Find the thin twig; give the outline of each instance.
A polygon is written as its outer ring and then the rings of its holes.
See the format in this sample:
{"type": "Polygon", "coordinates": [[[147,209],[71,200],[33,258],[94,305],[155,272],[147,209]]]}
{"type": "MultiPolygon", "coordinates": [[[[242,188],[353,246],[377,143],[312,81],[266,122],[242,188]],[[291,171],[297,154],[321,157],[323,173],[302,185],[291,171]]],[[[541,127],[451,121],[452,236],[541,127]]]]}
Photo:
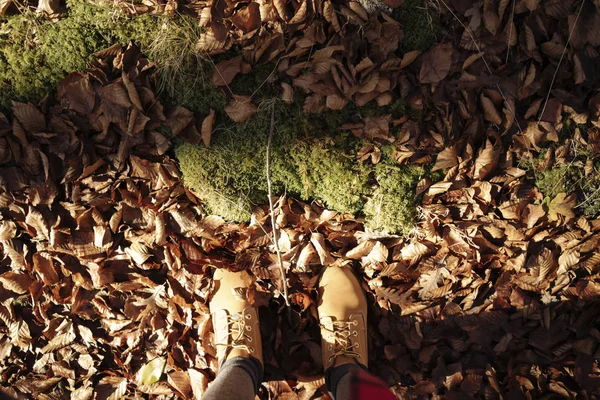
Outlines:
{"type": "Polygon", "coordinates": [[[600,187],[599,187],[592,192],[589,196],[584,194],[586,197],[586,199],[581,203],[575,206],[574,208],[580,208],[588,204],[592,200],[594,200],[598,198],[600,194],[600,187]]]}
{"type": "Polygon", "coordinates": [[[233,92],[229,85],[228,85],[226,80],[221,73],[214,62],[212,58],[208,52],[205,52],[205,58],[209,60],[213,67],[215,72],[217,73],[225,85],[224,86],[228,89],[230,93],[234,93],[233,92]]]}
{"type": "MultiPolygon", "coordinates": [[[[470,29],[464,24],[446,3],[444,0],[439,0],[448,10],[453,16],[462,26],[470,36],[477,50],[481,53],[482,51],[470,29]]],[[[520,133],[523,134],[523,131],[517,119],[516,114],[513,110],[511,106],[499,85],[495,84],[497,89],[501,95],[505,103],[508,110],[512,115],[515,122],[520,133]]],[[[493,75],[492,69],[483,55],[481,58],[490,74],[493,75]]]]}
{"type": "Polygon", "coordinates": [[[286,306],[290,307],[288,292],[286,275],[284,270],[282,257],[278,242],[277,226],[276,224],[274,208],[270,172],[270,152],[271,146],[275,123],[275,119],[274,114],[275,108],[273,104],[272,108],[270,129],[266,152],[266,175],[268,191],[268,197],[273,235],[272,239],[276,252],[278,260],[279,269],[281,276],[286,306]]]}
{"type": "Polygon", "coordinates": [[[513,0],[512,3],[512,7],[511,14],[509,20],[509,30],[507,42],[507,51],[505,64],[508,64],[510,51],[511,47],[510,42],[511,42],[513,23],[515,7],[515,0],[513,0]]]}
{"type": "Polygon", "coordinates": [[[585,4],[585,0],[582,0],[582,2],[568,37],[567,43],[566,43],[562,53],[558,64],[554,74],[545,100],[544,105],[539,116],[538,123],[540,123],[544,114],[551,92],[554,83],[561,64],[571,40],[574,30],[576,26],[584,4],[585,4]]]}

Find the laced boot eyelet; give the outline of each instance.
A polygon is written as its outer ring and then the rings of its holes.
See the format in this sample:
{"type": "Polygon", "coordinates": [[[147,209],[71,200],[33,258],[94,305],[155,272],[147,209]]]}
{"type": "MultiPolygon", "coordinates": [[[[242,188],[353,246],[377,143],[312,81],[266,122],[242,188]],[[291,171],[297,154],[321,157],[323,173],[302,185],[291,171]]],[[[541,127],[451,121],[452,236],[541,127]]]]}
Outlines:
{"type": "Polygon", "coordinates": [[[250,318],[251,320],[251,315],[249,314],[247,314],[246,313],[245,318],[249,320],[250,318]]]}
{"type": "Polygon", "coordinates": [[[248,331],[252,331],[252,327],[251,326],[247,326],[244,328],[248,331]]]}
{"type": "Polygon", "coordinates": [[[253,341],[252,337],[248,337],[247,340],[248,338],[248,342],[252,342],[253,341]]]}

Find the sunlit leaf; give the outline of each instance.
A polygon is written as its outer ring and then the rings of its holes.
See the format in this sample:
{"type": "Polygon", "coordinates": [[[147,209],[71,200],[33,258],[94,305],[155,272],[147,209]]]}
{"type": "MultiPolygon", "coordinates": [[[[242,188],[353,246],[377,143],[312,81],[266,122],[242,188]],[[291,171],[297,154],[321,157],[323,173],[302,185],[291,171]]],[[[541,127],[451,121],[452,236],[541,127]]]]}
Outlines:
{"type": "Polygon", "coordinates": [[[163,374],[166,364],[166,357],[157,357],[147,363],[142,367],[138,373],[140,382],[145,385],[151,385],[159,381],[163,374]]]}
{"type": "Polygon", "coordinates": [[[258,112],[258,109],[251,101],[250,97],[246,96],[234,95],[231,101],[228,106],[224,109],[231,119],[237,122],[243,122],[258,112]]]}

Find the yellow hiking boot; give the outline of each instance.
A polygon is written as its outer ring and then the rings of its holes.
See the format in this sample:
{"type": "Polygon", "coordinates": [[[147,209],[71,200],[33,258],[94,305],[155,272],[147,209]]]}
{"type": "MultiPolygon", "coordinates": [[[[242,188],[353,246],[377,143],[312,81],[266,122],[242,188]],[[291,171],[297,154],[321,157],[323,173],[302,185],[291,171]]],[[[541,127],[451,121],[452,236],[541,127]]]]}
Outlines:
{"type": "Polygon", "coordinates": [[[231,272],[224,269],[217,269],[213,277],[215,288],[209,305],[213,321],[213,326],[215,334],[215,343],[217,350],[217,356],[220,366],[229,358],[237,357],[254,358],[258,360],[263,368],[263,355],[258,314],[257,309],[251,306],[246,299],[245,292],[253,283],[253,279],[246,271],[238,272],[231,272]]]}
{"type": "Polygon", "coordinates": [[[322,351],[323,363],[325,371],[332,367],[336,367],[343,364],[356,363],[368,368],[368,354],[366,324],[367,320],[367,304],[365,296],[358,280],[349,266],[342,267],[327,267],[323,273],[318,286],[320,297],[318,307],[322,340],[322,351]]]}

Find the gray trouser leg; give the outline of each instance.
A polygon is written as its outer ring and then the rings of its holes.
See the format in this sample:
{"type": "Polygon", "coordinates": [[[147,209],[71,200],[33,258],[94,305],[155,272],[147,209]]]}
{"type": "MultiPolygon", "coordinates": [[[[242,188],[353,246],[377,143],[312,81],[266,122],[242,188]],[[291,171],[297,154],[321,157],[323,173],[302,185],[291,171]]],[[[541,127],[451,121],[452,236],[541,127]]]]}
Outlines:
{"type": "Polygon", "coordinates": [[[262,381],[262,368],[258,360],[251,358],[235,357],[228,360],[220,367],[219,372],[215,380],[204,395],[202,400],[253,400],[262,381]]]}

